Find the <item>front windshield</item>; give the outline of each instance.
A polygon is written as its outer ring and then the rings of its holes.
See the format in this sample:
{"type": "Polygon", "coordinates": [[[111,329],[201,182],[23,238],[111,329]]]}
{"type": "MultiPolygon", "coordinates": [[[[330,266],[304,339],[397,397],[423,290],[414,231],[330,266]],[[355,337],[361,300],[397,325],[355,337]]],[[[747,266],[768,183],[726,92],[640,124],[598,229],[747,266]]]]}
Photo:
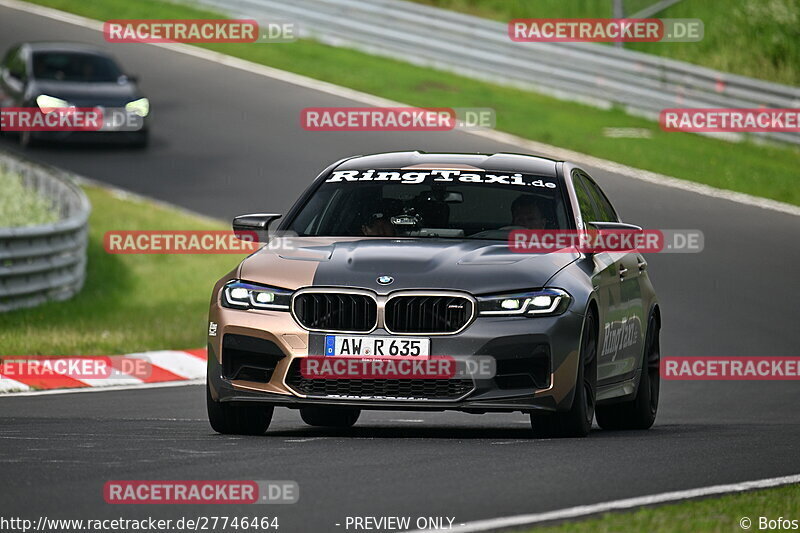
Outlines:
{"type": "Polygon", "coordinates": [[[123,73],[112,59],[99,55],[85,53],[63,52],[35,52],[33,56],[33,75],[35,79],[74,82],[115,82],[123,73]]]}
{"type": "Polygon", "coordinates": [[[334,171],[319,187],[291,222],[289,229],[302,236],[349,236],[416,237],[505,240],[512,229],[568,229],[569,225],[559,186],[554,178],[507,172],[468,170],[381,170],[334,171]]]}

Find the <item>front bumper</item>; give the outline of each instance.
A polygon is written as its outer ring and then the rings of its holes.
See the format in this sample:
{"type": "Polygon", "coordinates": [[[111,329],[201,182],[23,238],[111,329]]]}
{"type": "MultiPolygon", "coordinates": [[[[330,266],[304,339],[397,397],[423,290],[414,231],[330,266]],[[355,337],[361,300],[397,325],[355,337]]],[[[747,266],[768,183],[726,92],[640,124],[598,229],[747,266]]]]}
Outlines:
{"type": "Polygon", "coordinates": [[[132,131],[126,131],[122,130],[114,131],[37,131],[31,132],[31,137],[38,141],[59,143],[114,144],[120,144],[141,143],[149,134],[149,130],[145,128],[140,130],[132,131]]]}
{"type": "MultiPolygon", "coordinates": [[[[459,334],[431,336],[431,353],[457,358],[476,355],[493,357],[498,365],[496,378],[474,380],[471,387],[461,390],[452,397],[419,397],[389,394],[375,395],[361,388],[359,393],[346,395],[304,394],[297,379],[297,366],[303,357],[324,355],[324,333],[308,332],[299,326],[288,312],[225,309],[214,302],[210,313],[211,330],[216,334],[209,337],[208,382],[212,397],[218,401],[242,403],[256,402],[293,408],[311,405],[331,405],[355,407],[364,409],[431,410],[456,410],[474,413],[546,410],[565,410],[571,406],[576,377],[583,316],[569,311],[557,317],[479,317],[459,334]],[[252,363],[257,369],[243,366],[252,363]]],[[[378,329],[369,335],[388,336],[385,331],[378,329]]]]}

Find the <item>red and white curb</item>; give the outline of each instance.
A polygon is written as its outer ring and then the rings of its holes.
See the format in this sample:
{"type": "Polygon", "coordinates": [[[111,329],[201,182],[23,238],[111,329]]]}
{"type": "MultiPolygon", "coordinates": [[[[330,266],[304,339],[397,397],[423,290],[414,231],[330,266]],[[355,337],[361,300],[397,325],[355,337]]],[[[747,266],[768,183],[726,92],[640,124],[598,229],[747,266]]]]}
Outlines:
{"type": "Polygon", "coordinates": [[[48,365],[44,362],[52,363],[53,358],[24,357],[28,371],[22,376],[9,361],[4,374],[4,365],[0,359],[0,393],[41,393],[58,390],[80,391],[95,388],[131,388],[172,384],[181,384],[205,379],[207,356],[206,349],[177,351],[173,350],[152,351],[105,357],[58,357],[59,365],[48,365]],[[107,377],[85,377],[70,370],[70,362],[78,363],[93,358],[110,362],[115,369],[133,367],[137,369],[135,374],[117,370],[107,377]]]}

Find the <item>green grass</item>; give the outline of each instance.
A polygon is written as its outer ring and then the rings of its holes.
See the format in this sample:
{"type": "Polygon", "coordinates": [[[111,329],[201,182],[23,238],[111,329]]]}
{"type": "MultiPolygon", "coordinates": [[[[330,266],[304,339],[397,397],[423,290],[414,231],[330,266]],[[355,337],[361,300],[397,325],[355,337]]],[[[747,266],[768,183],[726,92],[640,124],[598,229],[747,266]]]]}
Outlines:
{"type": "Polygon", "coordinates": [[[789,486],[667,505],[622,513],[608,513],[598,518],[568,522],[554,526],[534,528],[526,531],[538,533],[616,533],[624,531],[646,531],[652,533],[683,533],[688,532],[721,533],[740,532],[745,531],[740,525],[740,520],[745,517],[751,520],[750,531],[759,531],[759,516],[774,520],[782,517],[792,519],[800,519],[800,485],[789,486]]]}
{"type": "MultiPolygon", "coordinates": [[[[628,115],[620,109],[604,110],[562,101],[527,91],[499,86],[401,62],[305,40],[288,44],[209,44],[206,48],[416,106],[471,107],[492,107],[497,113],[497,129],[531,139],[544,142],[637,167],[725,189],[729,189],[800,205],[800,186],[797,181],[800,164],[800,147],[759,146],[749,142],[734,144],[692,134],[662,132],[654,122],[628,115]],[[628,127],[649,129],[652,133],[652,139],[608,138],[602,133],[605,127],[628,127]]],[[[101,20],[116,18],[219,18],[219,15],[184,5],[166,3],[156,0],[94,0],[90,2],[76,2],[72,0],[37,0],[42,4],[101,20]]]]}
{"type": "Polygon", "coordinates": [[[24,186],[20,176],[0,170],[0,228],[40,225],[55,222],[58,218],[52,203],[32,189],[24,186]]]}
{"type": "Polygon", "coordinates": [[[103,246],[103,235],[110,230],[216,230],[229,228],[178,211],[127,197],[120,197],[103,189],[84,187],[92,204],[86,285],[78,295],[68,301],[48,303],[34,308],[3,313],[0,317],[0,355],[99,355],[129,353],[140,350],[197,348],[205,345],[205,325],[212,287],[216,280],[236,266],[243,257],[237,254],[163,255],[107,254],[103,246]]]}
{"type": "MultiPolygon", "coordinates": [[[[800,84],[800,0],[683,0],[677,4],[655,15],[659,18],[700,18],[705,24],[704,40],[694,43],[626,43],[624,47],[730,72],[796,86],[800,84]]],[[[584,18],[612,16],[611,0],[413,0],[418,2],[506,22],[515,18],[584,18]]],[[[632,15],[644,7],[654,4],[656,0],[624,0],[626,15],[632,15]]]]}
{"type": "MultiPolygon", "coordinates": [[[[525,0],[410,0],[415,2],[466,13],[477,16],[498,20],[503,22],[515,18],[603,18],[612,16],[612,2],[608,0],[537,0],[533,1],[525,0]]],[[[625,9],[629,14],[655,3],[649,0],[624,0],[625,9]]]]}

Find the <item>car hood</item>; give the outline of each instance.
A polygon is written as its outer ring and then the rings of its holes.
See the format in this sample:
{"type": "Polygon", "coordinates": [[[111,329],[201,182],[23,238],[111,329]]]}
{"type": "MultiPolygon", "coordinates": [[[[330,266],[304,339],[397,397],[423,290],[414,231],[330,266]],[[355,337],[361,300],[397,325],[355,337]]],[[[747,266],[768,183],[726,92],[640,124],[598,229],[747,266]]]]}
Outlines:
{"type": "Polygon", "coordinates": [[[239,275],[240,279],[292,289],[308,286],[342,286],[368,288],[384,294],[399,289],[448,289],[463,290],[476,295],[541,287],[559,270],[578,259],[579,255],[573,252],[562,252],[543,254],[523,254],[511,252],[506,244],[497,241],[416,239],[361,238],[293,238],[291,248],[272,249],[269,244],[243,261],[239,275]],[[386,286],[376,282],[379,276],[391,276],[394,281],[386,286]]]}
{"type": "Polygon", "coordinates": [[[140,97],[137,87],[132,83],[121,84],[116,82],[102,83],[90,83],[45,81],[37,80],[33,89],[38,94],[44,94],[65,100],[77,106],[92,106],[96,105],[113,106],[123,106],[124,104],[140,97]]]}

